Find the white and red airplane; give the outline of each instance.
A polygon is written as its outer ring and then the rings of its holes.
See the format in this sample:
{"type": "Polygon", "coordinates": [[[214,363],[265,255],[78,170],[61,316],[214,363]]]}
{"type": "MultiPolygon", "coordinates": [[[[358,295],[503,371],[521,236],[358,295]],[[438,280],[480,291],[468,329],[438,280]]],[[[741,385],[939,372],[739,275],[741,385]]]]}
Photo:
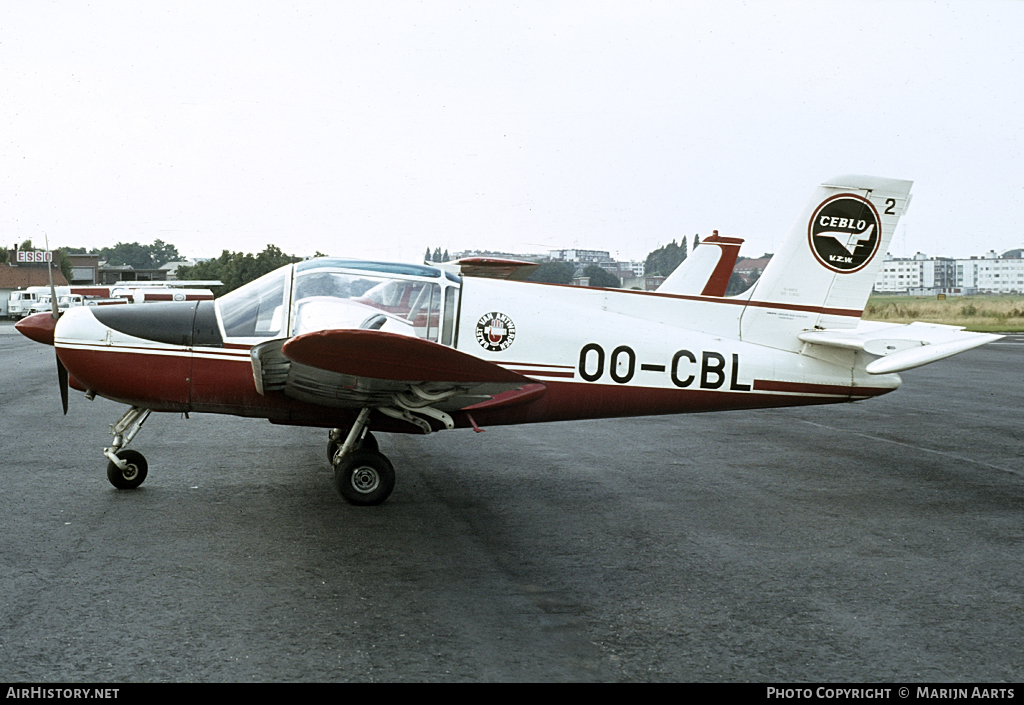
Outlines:
{"type": "Polygon", "coordinates": [[[265,418],[273,423],[328,427],[330,456],[339,492],[352,504],[373,505],[385,501],[395,486],[395,471],[370,432],[420,433],[492,425],[851,402],[886,394],[902,384],[897,372],[939,360],[1001,337],[943,325],[870,323],[859,320],[896,225],[909,203],[911,181],[844,175],[821,185],[758,281],[742,295],[724,296],[741,240],[714,236],[705,239],[656,292],[564,286],[518,281],[533,264],[475,259],[440,267],[325,258],[290,264],[213,301],[88,308],[33,315],[16,325],[28,338],[55,345],[65,413],[68,386],[131,406],[113,427],[107,476],[117,488],[136,488],[148,474],[143,455],[126,448],[151,412],[206,412],[265,418]]]}

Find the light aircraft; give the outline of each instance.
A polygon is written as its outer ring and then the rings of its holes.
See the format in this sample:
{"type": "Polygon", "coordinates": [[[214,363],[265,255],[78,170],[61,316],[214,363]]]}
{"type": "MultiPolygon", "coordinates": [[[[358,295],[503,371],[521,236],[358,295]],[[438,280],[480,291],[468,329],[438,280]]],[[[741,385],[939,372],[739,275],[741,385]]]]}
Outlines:
{"type": "Polygon", "coordinates": [[[900,387],[899,372],[947,357],[1001,337],[943,325],[874,323],[859,320],[897,223],[909,204],[911,181],[846,175],[822,183],[756,284],[740,295],[724,296],[742,239],[708,236],[654,293],[521,282],[534,264],[478,258],[433,267],[320,257],[286,266],[214,300],[89,308],[31,315],[16,326],[30,338],[54,345],[65,413],[68,387],[130,406],[110,430],[114,442],[105,450],[110,483],[123,490],[138,487],[148,475],[145,457],[127,447],[151,412],[217,413],[269,419],[272,423],[325,427],[337,491],[353,505],[376,505],[386,500],[395,485],[394,467],[378,448],[374,432],[420,433],[494,425],[851,402],[876,397],[900,387]]]}

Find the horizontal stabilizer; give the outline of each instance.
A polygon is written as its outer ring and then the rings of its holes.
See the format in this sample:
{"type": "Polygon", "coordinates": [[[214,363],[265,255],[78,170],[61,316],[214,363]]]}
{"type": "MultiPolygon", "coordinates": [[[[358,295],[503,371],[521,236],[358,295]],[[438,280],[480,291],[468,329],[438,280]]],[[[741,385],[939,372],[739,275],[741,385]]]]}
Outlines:
{"type": "Polygon", "coordinates": [[[863,323],[855,330],[820,330],[803,332],[797,337],[803,342],[812,344],[866,352],[881,357],[865,366],[868,374],[887,374],[907,370],[946,358],[1003,337],[999,335],[967,332],[961,327],[916,322],[908,325],[895,325],[876,323],[863,323]]]}
{"type": "Polygon", "coordinates": [[[283,344],[282,353],[293,362],[336,373],[374,379],[417,382],[483,383],[529,384],[534,380],[475,357],[423,339],[374,330],[345,329],[317,331],[296,337],[283,344]]]}

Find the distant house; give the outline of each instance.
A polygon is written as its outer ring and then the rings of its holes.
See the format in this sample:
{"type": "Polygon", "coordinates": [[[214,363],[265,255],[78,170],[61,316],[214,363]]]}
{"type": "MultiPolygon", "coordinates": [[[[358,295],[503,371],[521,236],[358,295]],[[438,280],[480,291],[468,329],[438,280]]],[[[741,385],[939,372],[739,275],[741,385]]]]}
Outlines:
{"type": "Polygon", "coordinates": [[[99,268],[99,285],[110,285],[119,282],[146,281],[167,281],[167,271],[162,269],[135,269],[128,265],[120,265],[114,266],[104,265],[99,268]]]}
{"type": "Polygon", "coordinates": [[[659,275],[649,275],[644,278],[645,283],[644,290],[649,291],[655,291],[665,281],[666,277],[659,275]]]}
{"type": "Polygon", "coordinates": [[[199,260],[185,260],[181,261],[169,262],[158,268],[166,272],[166,279],[169,281],[177,280],[177,272],[180,267],[188,267],[196,265],[199,260]]]}
{"type": "Polygon", "coordinates": [[[99,255],[95,254],[68,254],[67,257],[71,265],[72,275],[70,283],[80,285],[95,285],[99,278],[99,255]]]}
{"type": "Polygon", "coordinates": [[[732,272],[739,276],[744,282],[748,286],[758,279],[771,259],[771,256],[754,259],[744,259],[736,263],[732,272]]]}
{"type": "MultiPolygon", "coordinates": [[[[6,317],[8,303],[11,292],[25,289],[30,286],[49,286],[50,278],[48,267],[45,263],[24,264],[10,264],[0,265],[0,317],[6,317]]],[[[59,269],[54,266],[53,271],[53,282],[55,286],[67,286],[68,282],[59,269]]]]}

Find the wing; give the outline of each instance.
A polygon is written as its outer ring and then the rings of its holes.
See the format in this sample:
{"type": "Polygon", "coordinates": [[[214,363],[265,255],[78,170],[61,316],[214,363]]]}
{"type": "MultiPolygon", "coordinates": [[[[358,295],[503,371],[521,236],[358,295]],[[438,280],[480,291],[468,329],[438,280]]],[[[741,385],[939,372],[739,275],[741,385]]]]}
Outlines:
{"type": "Polygon", "coordinates": [[[516,281],[523,281],[542,265],[534,262],[482,257],[470,257],[439,265],[443,268],[453,273],[465,276],[485,278],[506,279],[516,281]]]}
{"type": "Polygon", "coordinates": [[[525,393],[531,400],[543,394],[546,388],[535,380],[459,351],[423,339],[374,330],[343,329],[316,331],[287,340],[279,339],[252,347],[251,354],[255,384],[262,395],[276,390],[298,400],[334,408],[375,408],[390,416],[402,419],[426,431],[432,430],[425,417],[438,420],[447,427],[453,427],[450,412],[481,404],[498,405],[521,403],[525,393]]]}

